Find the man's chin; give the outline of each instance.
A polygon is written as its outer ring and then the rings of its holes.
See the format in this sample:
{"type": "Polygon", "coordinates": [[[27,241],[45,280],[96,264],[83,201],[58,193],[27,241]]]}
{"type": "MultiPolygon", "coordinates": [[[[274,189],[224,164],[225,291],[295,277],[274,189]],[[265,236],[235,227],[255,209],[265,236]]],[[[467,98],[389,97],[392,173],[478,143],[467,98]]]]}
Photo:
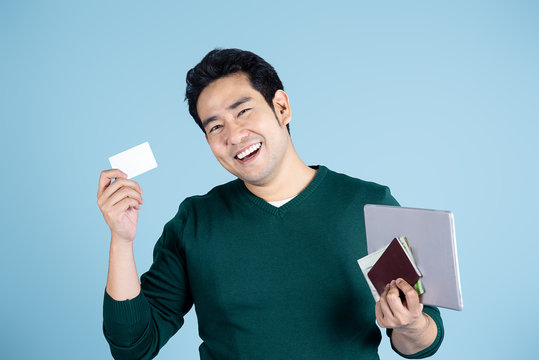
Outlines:
{"type": "Polygon", "coordinates": [[[259,174],[235,174],[236,178],[237,177],[245,183],[249,185],[256,186],[262,186],[266,185],[268,181],[267,176],[268,175],[257,173],[259,174]]]}
{"type": "Polygon", "coordinates": [[[267,184],[270,176],[270,171],[267,169],[260,169],[256,172],[255,169],[251,168],[252,171],[245,171],[246,169],[238,169],[232,166],[228,167],[223,166],[227,171],[247,184],[255,186],[263,186],[267,184]],[[241,172],[240,170],[245,170],[241,172]]]}

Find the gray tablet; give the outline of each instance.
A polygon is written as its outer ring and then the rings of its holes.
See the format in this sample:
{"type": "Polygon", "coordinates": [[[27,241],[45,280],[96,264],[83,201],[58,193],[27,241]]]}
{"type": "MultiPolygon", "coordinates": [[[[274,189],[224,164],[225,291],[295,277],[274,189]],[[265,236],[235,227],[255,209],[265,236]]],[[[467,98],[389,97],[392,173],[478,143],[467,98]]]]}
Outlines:
{"type": "Polygon", "coordinates": [[[447,211],[420,209],[369,204],[364,207],[367,244],[369,254],[385,246],[395,237],[406,236],[416,262],[423,276],[425,292],[422,296],[422,303],[457,310],[462,310],[463,306],[455,234],[453,213],[447,211]]]}

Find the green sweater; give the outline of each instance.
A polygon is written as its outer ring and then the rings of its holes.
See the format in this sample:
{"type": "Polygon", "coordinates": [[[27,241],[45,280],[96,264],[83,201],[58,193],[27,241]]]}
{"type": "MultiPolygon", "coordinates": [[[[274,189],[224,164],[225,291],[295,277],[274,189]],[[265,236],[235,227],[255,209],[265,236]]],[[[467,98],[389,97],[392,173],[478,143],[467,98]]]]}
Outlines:
{"type": "MultiPolygon", "coordinates": [[[[249,192],[242,181],[235,180],[215,188],[205,195],[191,197],[182,202],[175,217],[166,224],[154,250],[154,261],[149,271],[141,276],[141,294],[132,300],[115,301],[105,292],[103,330],[115,359],[151,359],[183,323],[183,317],[194,303],[199,324],[199,334],[203,342],[199,349],[201,359],[378,359],[377,349],[382,337],[375,321],[375,303],[356,260],[367,254],[363,208],[365,204],[399,205],[386,187],[349,177],[319,166],[315,178],[301,193],[280,208],[275,207],[249,192]]],[[[412,357],[418,358],[431,355],[439,348],[443,337],[443,326],[438,308],[425,306],[423,311],[432,317],[438,326],[438,336],[433,345],[412,357]]]]}

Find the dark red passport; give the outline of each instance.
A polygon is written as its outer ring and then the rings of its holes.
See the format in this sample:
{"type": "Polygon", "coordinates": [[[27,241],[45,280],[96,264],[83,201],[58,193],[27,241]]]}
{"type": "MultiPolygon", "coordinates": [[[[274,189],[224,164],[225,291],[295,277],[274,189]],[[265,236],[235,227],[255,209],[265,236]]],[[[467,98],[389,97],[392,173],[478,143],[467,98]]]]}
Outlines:
{"type": "Polygon", "coordinates": [[[398,240],[395,238],[386,249],[373,267],[369,270],[368,275],[371,281],[380,295],[384,291],[386,284],[400,277],[413,287],[420,277],[398,240]]]}

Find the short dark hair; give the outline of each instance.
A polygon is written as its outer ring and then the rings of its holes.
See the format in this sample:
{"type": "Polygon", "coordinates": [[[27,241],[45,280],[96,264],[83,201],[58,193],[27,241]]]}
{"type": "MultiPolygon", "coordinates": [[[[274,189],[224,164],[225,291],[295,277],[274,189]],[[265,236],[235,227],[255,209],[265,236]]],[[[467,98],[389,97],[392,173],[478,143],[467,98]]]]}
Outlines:
{"type": "MultiPolygon", "coordinates": [[[[275,111],[273,104],[274,95],[277,90],[284,90],[282,83],[275,69],[261,57],[249,51],[232,48],[230,49],[215,49],[211,51],[194,67],[187,72],[186,79],[186,93],[185,98],[188,102],[189,110],[190,114],[201,129],[205,133],[202,123],[197,111],[197,103],[200,93],[212,82],[222,77],[235,73],[244,72],[248,77],[252,87],[262,95],[270,107],[275,111]]],[[[286,129],[290,132],[288,124],[286,129]]]]}

